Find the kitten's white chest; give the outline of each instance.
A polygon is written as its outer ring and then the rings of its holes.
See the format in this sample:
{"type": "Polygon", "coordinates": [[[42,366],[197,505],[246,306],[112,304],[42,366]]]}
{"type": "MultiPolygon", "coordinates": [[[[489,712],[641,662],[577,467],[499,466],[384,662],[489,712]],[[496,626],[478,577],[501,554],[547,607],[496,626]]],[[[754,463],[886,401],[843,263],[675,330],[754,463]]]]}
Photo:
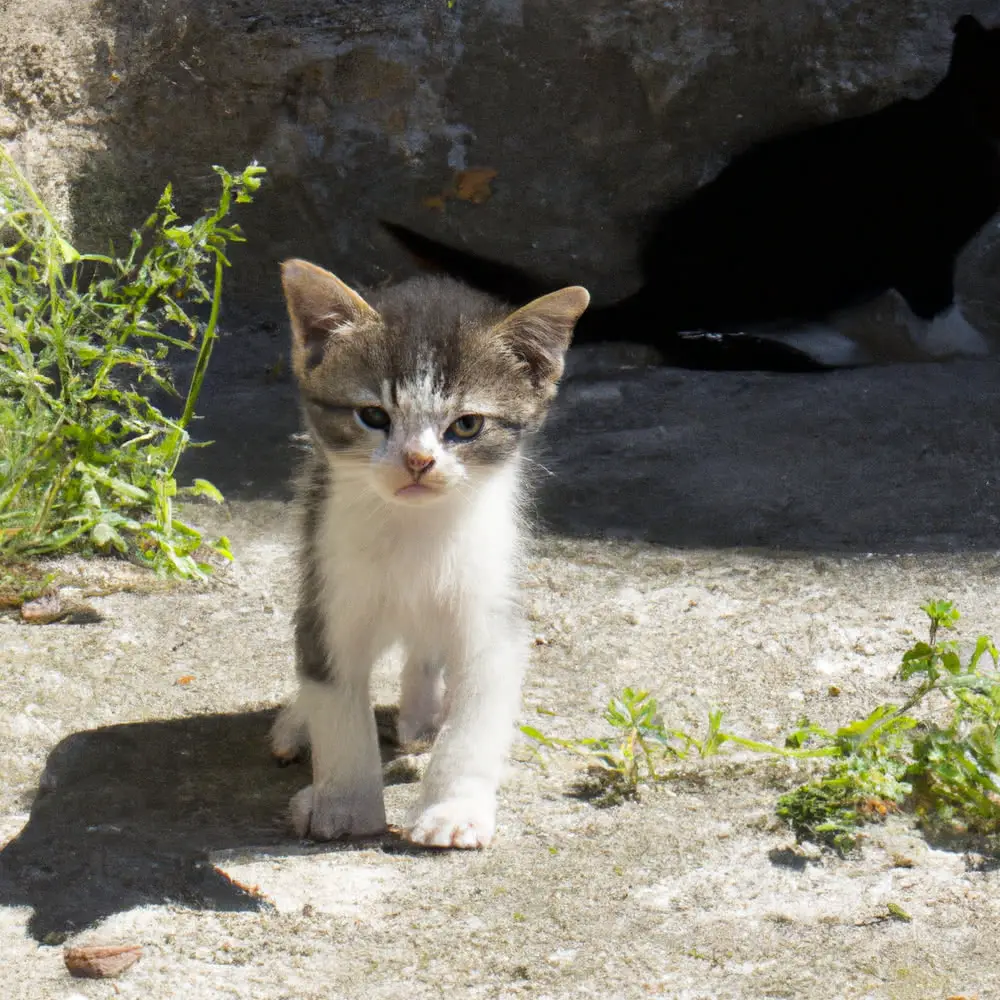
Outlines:
{"type": "Polygon", "coordinates": [[[516,504],[516,473],[499,475],[470,494],[457,494],[428,507],[412,508],[405,504],[360,503],[346,491],[339,494],[335,485],[325,505],[317,541],[330,614],[338,629],[368,630],[379,647],[403,638],[404,642],[428,640],[454,632],[455,618],[510,592],[517,543],[516,504]]]}

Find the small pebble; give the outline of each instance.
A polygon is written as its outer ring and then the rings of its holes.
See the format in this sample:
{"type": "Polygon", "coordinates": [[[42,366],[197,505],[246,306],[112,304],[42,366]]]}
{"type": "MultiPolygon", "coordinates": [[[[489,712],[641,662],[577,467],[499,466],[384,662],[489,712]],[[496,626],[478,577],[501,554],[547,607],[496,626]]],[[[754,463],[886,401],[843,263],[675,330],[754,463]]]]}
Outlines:
{"type": "Polygon", "coordinates": [[[59,620],[67,613],[58,594],[54,594],[41,597],[24,603],[21,608],[21,616],[24,621],[33,624],[48,624],[59,620]]]}

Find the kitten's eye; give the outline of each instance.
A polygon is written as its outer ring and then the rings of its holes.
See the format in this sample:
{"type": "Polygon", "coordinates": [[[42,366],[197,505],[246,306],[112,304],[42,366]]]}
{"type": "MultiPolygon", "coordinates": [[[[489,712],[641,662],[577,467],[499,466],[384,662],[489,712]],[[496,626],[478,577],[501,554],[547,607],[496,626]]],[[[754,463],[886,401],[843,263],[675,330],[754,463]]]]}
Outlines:
{"type": "Polygon", "coordinates": [[[468,414],[460,417],[449,426],[445,433],[445,438],[454,441],[468,441],[477,437],[481,432],[484,426],[484,417],[477,414],[468,414]]]}
{"type": "Polygon", "coordinates": [[[390,427],[391,420],[389,414],[382,407],[369,406],[360,408],[355,411],[356,418],[363,427],[374,430],[386,430],[390,427]]]}

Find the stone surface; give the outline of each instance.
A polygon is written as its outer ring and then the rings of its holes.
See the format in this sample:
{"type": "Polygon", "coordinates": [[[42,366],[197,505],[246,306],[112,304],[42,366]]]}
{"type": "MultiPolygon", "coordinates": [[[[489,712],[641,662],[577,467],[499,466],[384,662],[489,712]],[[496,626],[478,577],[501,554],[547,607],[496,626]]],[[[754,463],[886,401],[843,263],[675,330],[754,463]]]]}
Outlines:
{"type": "MultiPolygon", "coordinates": [[[[308,764],[275,767],[266,738],[275,707],[291,691],[295,531],[286,488],[297,426],[288,384],[269,382],[243,353],[238,329],[222,341],[233,382],[210,394],[203,434],[217,441],[181,474],[207,473],[230,493],[226,508],[190,507],[186,515],[209,531],[230,534],[237,559],[207,585],[96,598],[103,620],[75,628],[31,626],[0,617],[0,963],[9,1000],[61,1000],[107,987],[68,980],[59,945],[134,941],[145,957],[116,984],[122,996],[307,1000],[458,996],[671,997],[700,1000],[989,998],[1000,990],[995,930],[1000,911],[1000,870],[960,844],[929,843],[900,817],[872,829],[861,854],[848,860],[796,845],[773,814],[778,794],[805,779],[809,769],[734,752],[691,763],[641,801],[601,809],[574,793],[579,763],[537,754],[519,740],[502,786],[497,844],[481,853],[427,853],[391,837],[356,844],[302,845],[287,828],[286,802],[308,779],[308,764]],[[913,919],[892,919],[890,903],[913,919]]],[[[668,726],[702,733],[710,706],[723,708],[726,728],[747,737],[776,742],[803,716],[836,726],[899,694],[898,658],[925,626],[917,606],[931,597],[950,597],[964,613],[958,635],[966,650],[980,631],[1000,633],[996,608],[1000,365],[989,361],[875,368],[816,377],[630,371],[576,356],[540,454],[538,511],[543,527],[527,561],[525,600],[534,639],[520,718],[554,736],[601,735],[600,713],[612,693],[629,684],[654,691],[668,726]]],[[[389,768],[386,777],[388,822],[399,824],[417,792],[409,767],[389,768]]],[[[398,687],[387,670],[378,671],[374,696],[391,705],[398,687]]]]}
{"type": "MultiPolygon", "coordinates": [[[[632,284],[637,221],[645,210],[702,182],[749,142],[784,128],[866,110],[927,89],[945,72],[954,19],[970,10],[988,23],[1000,21],[1000,5],[982,0],[872,5],[861,0],[651,3],[646,0],[388,0],[318,4],[309,0],[237,0],[209,5],[187,0],[118,4],[102,0],[11,0],[0,15],[0,84],[4,105],[3,134],[87,245],[102,246],[142,218],[168,180],[188,209],[200,207],[214,189],[213,162],[238,168],[254,156],[270,168],[270,184],[255,207],[241,216],[252,243],[238,253],[230,306],[261,311],[277,305],[276,259],[293,254],[315,259],[353,281],[376,281],[405,272],[410,265],[375,226],[379,215],[589,285],[601,300],[632,284]],[[437,209],[457,170],[485,166],[497,171],[490,199],[479,203],[450,197],[437,209]]],[[[993,308],[993,225],[963,264],[962,286],[980,319],[993,308]]]]}

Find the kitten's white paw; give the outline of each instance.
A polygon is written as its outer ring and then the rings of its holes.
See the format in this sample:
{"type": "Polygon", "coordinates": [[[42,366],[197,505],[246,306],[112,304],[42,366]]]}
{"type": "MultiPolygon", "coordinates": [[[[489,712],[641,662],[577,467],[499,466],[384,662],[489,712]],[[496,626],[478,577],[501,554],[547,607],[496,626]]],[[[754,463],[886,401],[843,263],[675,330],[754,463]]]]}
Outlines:
{"type": "Polygon", "coordinates": [[[351,836],[371,836],[383,832],[386,827],[386,818],[381,789],[375,794],[356,793],[350,797],[323,790],[317,792],[312,784],[298,792],[291,800],[289,810],[293,827],[300,837],[325,841],[351,836]]]}
{"type": "Polygon", "coordinates": [[[495,830],[495,803],[491,800],[486,801],[468,798],[453,798],[428,806],[418,817],[406,834],[406,838],[413,843],[431,847],[474,849],[488,847],[492,840],[495,830]]]}
{"type": "Polygon", "coordinates": [[[309,745],[306,720],[297,702],[293,701],[281,709],[272,727],[270,738],[272,756],[282,763],[289,763],[295,760],[309,745]]]}

